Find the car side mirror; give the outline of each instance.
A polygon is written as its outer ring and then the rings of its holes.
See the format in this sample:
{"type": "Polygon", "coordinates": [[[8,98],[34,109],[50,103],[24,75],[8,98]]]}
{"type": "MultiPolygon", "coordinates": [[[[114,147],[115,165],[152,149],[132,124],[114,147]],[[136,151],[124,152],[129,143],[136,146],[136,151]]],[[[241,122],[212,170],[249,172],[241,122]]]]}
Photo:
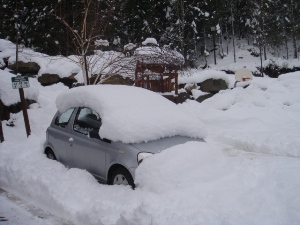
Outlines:
{"type": "Polygon", "coordinates": [[[91,130],[89,133],[90,138],[95,138],[108,143],[111,143],[111,140],[104,138],[102,138],[104,139],[100,138],[99,133],[99,131],[95,130],[91,130]]]}
{"type": "Polygon", "coordinates": [[[90,138],[95,138],[101,140],[100,136],[99,135],[99,131],[95,130],[91,130],[89,133],[90,138]]]}

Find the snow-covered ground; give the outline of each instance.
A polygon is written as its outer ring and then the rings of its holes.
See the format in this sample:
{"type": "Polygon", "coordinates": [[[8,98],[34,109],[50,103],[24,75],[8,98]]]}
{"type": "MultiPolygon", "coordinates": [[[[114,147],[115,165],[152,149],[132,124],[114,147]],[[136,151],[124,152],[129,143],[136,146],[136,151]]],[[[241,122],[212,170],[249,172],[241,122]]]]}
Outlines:
{"type": "MultiPolygon", "coordinates": [[[[125,186],[111,186],[100,184],[87,172],[79,169],[68,169],[58,162],[47,159],[43,152],[43,144],[45,140],[45,132],[56,110],[55,100],[57,96],[68,88],[60,84],[44,87],[32,81],[32,91],[26,91],[38,100],[28,111],[32,133],[27,139],[22,114],[20,113],[11,115],[11,120],[2,122],[5,141],[0,144],[0,187],[31,205],[74,224],[136,225],[201,224],[265,224],[280,225],[300,223],[300,105],[300,71],[280,76],[278,79],[265,78],[254,78],[245,89],[241,87],[225,90],[199,104],[192,100],[177,106],[203,122],[207,130],[207,135],[203,143],[191,142],[168,149],[145,160],[137,169],[135,180],[138,187],[134,190],[125,186]],[[12,121],[15,126],[6,126],[12,121]]],[[[232,88],[234,77],[211,68],[211,72],[197,71],[189,78],[196,82],[204,76],[224,76],[232,88]]],[[[1,210],[4,204],[10,206],[10,202],[0,196],[1,210]]],[[[0,93],[9,93],[1,81],[0,93]]],[[[60,224],[55,220],[49,219],[44,224],[60,224]]],[[[4,216],[10,219],[13,215],[7,209],[4,216]]],[[[32,225],[41,224],[41,220],[33,221],[32,225]]],[[[17,90],[9,89],[12,97],[17,90]]],[[[0,70],[0,76],[4,77],[6,72],[0,70]]]]}
{"type": "Polygon", "coordinates": [[[49,213],[38,208],[33,205],[27,203],[27,202],[23,201],[15,196],[0,189],[0,221],[1,225],[45,225],[70,225],[70,221],[65,221],[59,218],[57,218],[49,213]]]}

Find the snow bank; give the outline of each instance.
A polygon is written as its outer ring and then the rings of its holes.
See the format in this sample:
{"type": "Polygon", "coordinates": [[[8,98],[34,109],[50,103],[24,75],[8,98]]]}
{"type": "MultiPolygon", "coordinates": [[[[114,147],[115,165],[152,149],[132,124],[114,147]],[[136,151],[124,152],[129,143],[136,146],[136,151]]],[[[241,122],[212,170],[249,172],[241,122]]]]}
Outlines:
{"type": "Polygon", "coordinates": [[[190,83],[200,83],[208,79],[223,79],[229,86],[233,86],[234,84],[234,80],[233,82],[234,77],[234,75],[232,75],[233,78],[230,78],[231,75],[227,75],[226,73],[222,71],[212,70],[205,70],[201,71],[197,70],[193,70],[190,75],[179,76],[178,81],[179,84],[190,83]]]}
{"type": "Polygon", "coordinates": [[[203,120],[208,130],[208,135],[211,141],[221,142],[235,148],[253,152],[257,152],[285,156],[300,157],[300,121],[299,117],[300,105],[300,77],[298,72],[280,76],[278,79],[262,78],[254,78],[247,89],[241,88],[237,88],[230,90],[224,90],[217,94],[212,98],[206,100],[200,104],[191,101],[181,105],[203,120]],[[222,122],[222,130],[217,128],[222,122]]]}
{"type": "MultiPolygon", "coordinates": [[[[259,48],[253,46],[253,45],[246,43],[249,41],[242,39],[235,39],[235,61],[234,58],[234,53],[233,48],[231,43],[227,46],[223,42],[223,48],[221,45],[219,51],[220,49],[221,54],[216,54],[217,58],[217,65],[214,64],[214,58],[212,54],[204,60],[204,59],[200,62],[202,66],[205,65],[212,69],[228,71],[232,71],[234,72],[241,68],[245,66],[254,73],[260,74],[259,67],[260,69],[261,65],[259,54],[259,48]],[[223,55],[224,52],[225,57],[220,58],[220,55],[223,55]],[[229,47],[229,51],[225,51],[226,47],[229,47]]],[[[275,48],[276,49],[268,49],[267,54],[267,60],[263,60],[263,67],[267,67],[270,63],[281,67],[290,68],[299,67],[300,63],[299,59],[293,59],[292,51],[290,51],[289,59],[285,59],[286,55],[286,52],[275,48]]]]}
{"type": "Polygon", "coordinates": [[[0,67],[4,67],[5,65],[4,60],[2,59],[7,58],[8,58],[13,55],[14,55],[16,51],[15,50],[15,44],[14,46],[12,42],[6,40],[0,39],[0,67]]]}
{"type": "Polygon", "coordinates": [[[72,107],[79,106],[84,106],[89,107],[98,112],[102,119],[102,125],[99,133],[101,137],[116,141],[121,141],[125,143],[132,143],[145,142],[156,139],[178,135],[183,136],[188,136],[196,138],[204,138],[205,134],[205,129],[203,123],[199,120],[180,109],[177,105],[156,93],[141,88],[119,85],[96,85],[74,88],[67,91],[58,96],[56,103],[58,110],[62,112],[72,107]]]}
{"type": "Polygon", "coordinates": [[[136,183],[140,188],[157,193],[167,193],[170,189],[179,191],[192,185],[192,182],[197,180],[205,183],[208,181],[220,178],[230,171],[231,167],[228,163],[227,159],[219,148],[216,148],[204,142],[203,143],[193,142],[188,142],[188,143],[172,147],[166,150],[147,159],[139,166],[136,172],[136,183]],[[186,174],[187,171],[198,171],[197,173],[191,172],[193,173],[186,174]],[[228,164],[226,170],[222,170],[225,164],[228,164]],[[154,170],[149,168],[157,168],[154,170]],[[214,167],[214,171],[210,169],[214,167]],[[177,182],[179,178],[181,182],[177,182]]]}
{"type": "Polygon", "coordinates": [[[273,58],[263,61],[263,67],[266,67],[271,64],[272,65],[276,65],[282,68],[290,68],[299,67],[299,59],[295,59],[293,58],[286,60],[288,59],[276,58],[273,58]]]}
{"type": "Polygon", "coordinates": [[[233,157],[226,156],[218,147],[205,143],[190,142],[183,145],[173,147],[146,159],[138,168],[136,172],[136,179],[140,188],[148,193],[151,199],[134,211],[122,216],[118,224],[202,224],[292,224],[296,221],[300,221],[299,208],[300,210],[299,191],[300,179],[296,171],[300,169],[299,159],[290,159],[282,157],[270,157],[254,155],[237,155],[233,157]],[[292,177],[283,176],[288,173],[292,177]]]}
{"type": "Polygon", "coordinates": [[[45,55],[47,56],[39,57],[32,57],[31,60],[39,64],[40,68],[38,75],[40,76],[47,73],[52,74],[56,74],[61,78],[68,77],[72,75],[73,74],[77,74],[81,70],[80,66],[76,63],[74,62],[79,61],[78,56],[69,56],[69,58],[68,58],[61,56],[54,56],[56,57],[49,56],[45,55]]]}
{"type": "Polygon", "coordinates": [[[285,74],[279,76],[278,79],[279,81],[288,80],[295,79],[295,83],[296,82],[298,81],[299,83],[300,77],[300,71],[296,71],[298,72],[293,72],[285,74]]]}
{"type": "Polygon", "coordinates": [[[11,49],[15,48],[15,45],[10,41],[4,39],[0,39],[0,51],[3,51],[7,49],[11,49]]]}
{"type": "Polygon", "coordinates": [[[42,152],[42,144],[38,135],[32,134],[27,141],[24,134],[24,137],[17,135],[23,143],[18,142],[13,148],[9,147],[9,151],[3,152],[10,145],[7,141],[1,144],[0,171],[0,184],[2,188],[35,205],[41,208],[46,208],[48,212],[69,220],[76,224],[113,224],[118,218],[120,213],[125,210],[129,209],[133,210],[135,205],[139,205],[139,201],[130,202],[133,197],[133,190],[129,187],[109,186],[99,184],[93,176],[84,170],[74,169],[68,169],[56,161],[49,160],[42,152]],[[115,192],[114,196],[110,195],[115,192]]]}
{"type": "Polygon", "coordinates": [[[299,208],[300,210],[299,191],[300,179],[297,172],[300,168],[299,159],[283,157],[269,157],[261,155],[246,155],[241,152],[234,155],[225,155],[219,147],[207,143],[191,142],[168,149],[145,160],[137,169],[136,174],[137,187],[134,191],[129,187],[100,185],[88,172],[77,169],[68,169],[58,162],[47,159],[42,153],[42,148],[39,135],[31,135],[27,141],[25,137],[20,137],[19,131],[16,136],[23,142],[12,143],[7,141],[1,144],[0,155],[0,186],[35,205],[76,224],[134,225],[197,224],[237,224],[242,223],[248,225],[261,223],[278,225],[285,224],[292,224],[296,221],[300,221],[299,208]]]}
{"type": "MultiPolygon", "coordinates": [[[[19,46],[20,49],[18,57],[19,61],[23,61],[24,63],[31,62],[36,62],[40,67],[38,74],[39,76],[45,73],[56,74],[60,76],[61,78],[70,76],[74,73],[78,73],[81,69],[75,62],[79,60],[77,56],[70,56],[68,58],[61,56],[48,56],[48,55],[33,51],[33,50],[19,46]]],[[[12,42],[0,39],[0,66],[4,65],[3,58],[8,58],[9,65],[16,62],[16,46],[12,42]]]]}

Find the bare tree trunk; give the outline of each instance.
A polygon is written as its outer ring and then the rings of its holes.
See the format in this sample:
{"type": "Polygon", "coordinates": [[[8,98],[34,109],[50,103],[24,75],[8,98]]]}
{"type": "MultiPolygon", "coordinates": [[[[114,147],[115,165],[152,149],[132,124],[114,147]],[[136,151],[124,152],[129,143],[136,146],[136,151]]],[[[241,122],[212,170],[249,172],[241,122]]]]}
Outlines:
{"type": "Polygon", "coordinates": [[[219,44],[220,48],[219,49],[219,53],[222,59],[224,57],[223,42],[223,33],[221,29],[221,26],[220,29],[219,44]]]}
{"type": "Polygon", "coordinates": [[[266,47],[265,33],[264,26],[265,21],[263,20],[265,20],[264,15],[264,7],[263,9],[264,4],[264,0],[260,0],[259,2],[260,18],[260,25],[261,33],[260,37],[261,41],[261,45],[264,55],[264,60],[267,60],[266,47]]]}
{"type": "Polygon", "coordinates": [[[236,62],[236,58],[235,43],[235,39],[234,24],[234,20],[233,7],[232,0],[230,0],[231,6],[231,18],[232,16],[231,20],[232,28],[232,32],[233,38],[232,36],[233,44],[234,58],[234,62],[236,62]]]}
{"type": "Polygon", "coordinates": [[[263,47],[264,49],[264,60],[267,60],[267,52],[266,54],[267,50],[265,43],[263,47]]]}
{"type": "Polygon", "coordinates": [[[86,58],[86,53],[84,49],[83,48],[81,59],[80,58],[81,64],[82,74],[84,79],[84,83],[85,85],[89,85],[89,81],[88,68],[86,58]]]}
{"type": "Polygon", "coordinates": [[[196,63],[196,67],[197,66],[199,58],[197,48],[197,41],[196,34],[194,31],[194,51],[196,63]]]}
{"type": "Polygon", "coordinates": [[[289,54],[288,56],[289,51],[288,46],[288,40],[286,36],[285,40],[286,50],[286,59],[289,59],[289,54]]]}
{"type": "Polygon", "coordinates": [[[294,12],[295,4],[294,0],[291,0],[291,15],[292,31],[293,46],[294,50],[294,58],[296,59],[298,57],[297,54],[297,50],[296,35],[296,30],[295,17],[294,12]]]}
{"type": "Polygon", "coordinates": [[[229,52],[229,35],[228,31],[227,22],[225,26],[226,32],[226,38],[227,36],[226,41],[227,47],[226,45],[227,51],[227,56],[229,52]]]}
{"type": "Polygon", "coordinates": [[[205,50],[204,54],[205,58],[205,62],[206,64],[204,65],[207,65],[207,55],[206,54],[207,50],[207,46],[206,33],[204,28],[204,52],[205,50]]]}
{"type": "Polygon", "coordinates": [[[247,38],[248,45],[250,45],[250,37],[248,33],[247,38]]]}
{"type": "Polygon", "coordinates": [[[261,44],[259,48],[260,50],[260,55],[261,69],[261,77],[263,77],[263,59],[262,52],[262,48],[261,44]]]}
{"type": "Polygon", "coordinates": [[[266,40],[264,26],[264,17],[262,13],[261,12],[262,16],[262,42],[264,54],[264,60],[267,60],[267,53],[266,40]]]}
{"type": "Polygon", "coordinates": [[[179,22],[179,39],[181,50],[182,55],[185,57],[186,57],[184,43],[184,36],[185,18],[184,1],[185,0],[177,0],[177,14],[179,22]]]}

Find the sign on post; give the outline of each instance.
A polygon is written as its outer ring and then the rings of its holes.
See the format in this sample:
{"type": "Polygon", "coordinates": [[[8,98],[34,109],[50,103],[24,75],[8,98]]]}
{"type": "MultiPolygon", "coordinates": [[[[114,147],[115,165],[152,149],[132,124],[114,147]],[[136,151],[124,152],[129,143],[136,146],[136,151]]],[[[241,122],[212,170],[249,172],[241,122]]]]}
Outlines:
{"type": "Polygon", "coordinates": [[[241,82],[244,81],[249,81],[253,79],[253,75],[251,71],[249,69],[245,68],[242,68],[238,70],[235,73],[236,82],[237,81],[241,82]]]}
{"type": "Polygon", "coordinates": [[[21,106],[23,113],[24,120],[27,136],[27,137],[29,136],[31,132],[28,116],[26,103],[24,95],[24,91],[23,88],[27,88],[30,87],[28,77],[24,77],[18,76],[17,77],[13,77],[11,78],[12,82],[12,88],[15,89],[19,89],[20,98],[21,102],[21,106]]]}
{"type": "Polygon", "coordinates": [[[249,69],[245,68],[242,68],[238,70],[235,73],[235,77],[236,81],[234,85],[234,89],[239,81],[240,82],[249,81],[253,79],[253,75],[251,71],[249,69]]]}
{"type": "Polygon", "coordinates": [[[30,86],[29,82],[28,77],[24,77],[26,76],[22,77],[21,76],[19,77],[13,77],[11,78],[12,82],[12,88],[14,89],[25,88],[29,88],[30,86]]]}

